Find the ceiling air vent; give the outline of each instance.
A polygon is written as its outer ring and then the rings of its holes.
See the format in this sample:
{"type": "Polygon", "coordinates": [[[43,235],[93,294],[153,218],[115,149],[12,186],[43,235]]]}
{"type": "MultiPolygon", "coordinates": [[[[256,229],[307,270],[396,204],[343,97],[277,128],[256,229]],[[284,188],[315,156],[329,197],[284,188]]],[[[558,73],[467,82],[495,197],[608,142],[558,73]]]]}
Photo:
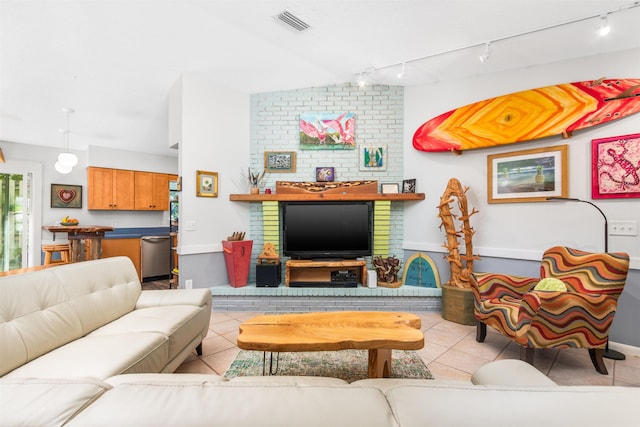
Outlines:
{"type": "Polygon", "coordinates": [[[298,31],[303,31],[311,27],[306,23],[291,13],[285,10],[277,16],[278,19],[298,31]]]}

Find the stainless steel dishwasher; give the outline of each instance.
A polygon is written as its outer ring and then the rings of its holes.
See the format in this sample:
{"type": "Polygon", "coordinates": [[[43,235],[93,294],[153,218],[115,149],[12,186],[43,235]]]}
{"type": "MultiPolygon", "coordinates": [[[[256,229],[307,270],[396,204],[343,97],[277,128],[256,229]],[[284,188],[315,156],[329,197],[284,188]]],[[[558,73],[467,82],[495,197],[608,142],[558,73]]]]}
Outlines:
{"type": "Polygon", "coordinates": [[[171,264],[170,236],[143,236],[141,239],[141,264],[142,280],[153,278],[166,278],[170,276],[171,264]]]}

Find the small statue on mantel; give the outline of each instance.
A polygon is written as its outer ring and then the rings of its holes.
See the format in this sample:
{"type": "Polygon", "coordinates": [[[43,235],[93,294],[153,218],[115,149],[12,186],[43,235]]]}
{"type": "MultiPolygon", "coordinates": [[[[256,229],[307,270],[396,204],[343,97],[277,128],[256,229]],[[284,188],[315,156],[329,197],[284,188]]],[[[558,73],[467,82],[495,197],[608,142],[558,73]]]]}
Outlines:
{"type": "Polygon", "coordinates": [[[383,258],[380,256],[375,256],[372,261],[373,266],[376,271],[379,286],[386,287],[397,287],[401,285],[401,283],[398,279],[398,273],[402,262],[394,256],[383,258]]]}

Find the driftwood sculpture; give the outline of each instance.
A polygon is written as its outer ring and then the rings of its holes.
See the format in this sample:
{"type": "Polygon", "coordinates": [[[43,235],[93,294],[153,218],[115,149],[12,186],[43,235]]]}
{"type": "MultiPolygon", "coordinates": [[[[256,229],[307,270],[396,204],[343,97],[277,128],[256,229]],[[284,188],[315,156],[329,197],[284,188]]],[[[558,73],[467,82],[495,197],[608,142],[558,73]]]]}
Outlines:
{"type": "Polygon", "coordinates": [[[447,285],[462,288],[470,288],[472,284],[473,261],[480,258],[473,254],[472,237],[475,232],[470,225],[469,218],[479,212],[473,208],[471,213],[468,213],[468,207],[466,195],[468,187],[463,188],[459,181],[455,178],[451,178],[440,200],[439,209],[439,216],[442,221],[440,229],[444,226],[446,234],[446,244],[442,245],[450,252],[446,258],[450,265],[451,276],[447,285]],[[454,197],[458,199],[458,205],[460,213],[459,217],[454,214],[450,206],[454,197]],[[461,255],[459,247],[460,245],[459,239],[461,236],[464,240],[465,244],[465,255],[461,255]],[[455,219],[457,218],[460,222],[460,229],[456,231],[455,219]]]}
{"type": "Polygon", "coordinates": [[[400,260],[392,256],[392,257],[383,258],[380,256],[376,256],[372,259],[372,263],[377,275],[378,283],[380,286],[395,287],[400,285],[398,278],[398,274],[401,264],[400,260]]]}

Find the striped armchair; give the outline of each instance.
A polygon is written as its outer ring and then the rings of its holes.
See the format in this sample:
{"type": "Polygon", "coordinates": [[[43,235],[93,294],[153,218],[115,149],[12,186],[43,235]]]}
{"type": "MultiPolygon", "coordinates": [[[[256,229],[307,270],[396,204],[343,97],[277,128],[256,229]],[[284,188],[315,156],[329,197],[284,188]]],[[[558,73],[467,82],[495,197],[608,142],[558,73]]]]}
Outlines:
{"type": "Polygon", "coordinates": [[[493,273],[474,273],[475,285],[473,289],[475,300],[475,315],[477,322],[476,341],[483,342],[486,336],[486,326],[488,325],[521,345],[521,359],[533,364],[535,348],[554,348],[571,347],[588,349],[594,367],[600,373],[606,375],[607,370],[602,358],[617,305],[617,300],[624,287],[629,266],[629,256],[625,253],[591,253],[556,245],[544,252],[541,264],[541,279],[493,273]],[[542,278],[558,278],[566,285],[567,291],[538,291],[533,289],[542,278]]]}

